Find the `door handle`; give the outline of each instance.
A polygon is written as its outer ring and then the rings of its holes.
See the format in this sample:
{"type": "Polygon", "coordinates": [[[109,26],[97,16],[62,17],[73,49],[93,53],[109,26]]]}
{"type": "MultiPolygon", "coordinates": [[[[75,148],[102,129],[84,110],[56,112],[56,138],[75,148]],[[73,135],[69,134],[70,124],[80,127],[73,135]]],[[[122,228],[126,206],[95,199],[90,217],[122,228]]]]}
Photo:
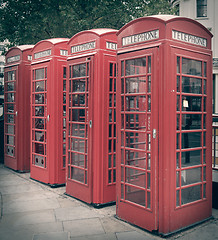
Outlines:
{"type": "Polygon", "coordinates": [[[47,117],[47,121],[48,123],[50,119],[50,115],[48,115],[47,117]]]}
{"type": "Polygon", "coordinates": [[[157,130],[155,129],[153,129],[153,139],[155,139],[157,134],[157,130]]]}
{"type": "Polygon", "coordinates": [[[92,128],[92,120],[90,120],[89,123],[89,127],[92,128]]]}
{"type": "Polygon", "coordinates": [[[15,113],[16,117],[18,115],[18,111],[16,111],[15,113]]]}

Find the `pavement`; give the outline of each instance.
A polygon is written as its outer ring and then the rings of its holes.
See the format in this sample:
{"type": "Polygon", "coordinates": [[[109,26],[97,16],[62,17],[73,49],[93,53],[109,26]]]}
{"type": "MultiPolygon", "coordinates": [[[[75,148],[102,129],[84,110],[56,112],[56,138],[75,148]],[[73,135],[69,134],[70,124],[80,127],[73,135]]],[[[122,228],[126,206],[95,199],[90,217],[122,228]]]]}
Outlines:
{"type": "MultiPolygon", "coordinates": [[[[65,187],[53,188],[30,179],[30,173],[19,173],[7,168],[0,164],[0,240],[151,240],[157,240],[164,239],[159,236],[154,235],[135,226],[120,220],[115,217],[116,209],[115,205],[97,209],[71,197],[65,195],[65,187]]],[[[210,220],[184,231],[178,233],[167,238],[168,239],[189,240],[199,240],[203,239],[210,240],[218,239],[218,210],[213,209],[213,218],[210,220]]]]}

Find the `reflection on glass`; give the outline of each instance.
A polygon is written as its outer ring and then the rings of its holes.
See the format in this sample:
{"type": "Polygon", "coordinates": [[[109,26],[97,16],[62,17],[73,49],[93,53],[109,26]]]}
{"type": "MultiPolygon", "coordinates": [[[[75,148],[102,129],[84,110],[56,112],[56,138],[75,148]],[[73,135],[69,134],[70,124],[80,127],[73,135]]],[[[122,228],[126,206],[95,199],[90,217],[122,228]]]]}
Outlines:
{"type": "Polygon", "coordinates": [[[44,129],[44,119],[40,118],[36,118],[35,121],[35,128],[38,129],[44,129]]]}
{"type": "Polygon", "coordinates": [[[12,136],[6,135],[6,144],[13,145],[14,145],[14,136],[12,136]]]}
{"type": "Polygon", "coordinates": [[[146,91],[146,82],[145,78],[140,77],[142,78],[136,77],[138,78],[126,78],[126,93],[145,93],[146,91]]]}
{"type": "Polygon", "coordinates": [[[86,76],[86,63],[82,63],[84,64],[73,65],[73,78],[77,77],[81,77],[86,76]]]}
{"type": "Polygon", "coordinates": [[[78,80],[73,80],[73,92],[85,92],[86,88],[85,90],[86,80],[85,79],[82,79],[78,80]]]}
{"type": "Polygon", "coordinates": [[[12,114],[7,114],[6,117],[7,120],[5,121],[8,123],[14,123],[14,115],[12,114]]]}
{"type": "Polygon", "coordinates": [[[146,97],[144,96],[127,96],[126,99],[126,111],[145,111],[146,109],[146,97]]]}
{"type": "Polygon", "coordinates": [[[7,82],[6,85],[6,91],[15,91],[15,82],[7,82]]]}
{"type": "Polygon", "coordinates": [[[151,73],[151,56],[148,56],[148,73],[151,73]]]}
{"type": "Polygon", "coordinates": [[[85,147],[86,141],[83,139],[76,138],[72,138],[72,143],[71,150],[83,153],[85,153],[85,147]]]}
{"type": "Polygon", "coordinates": [[[38,104],[44,104],[44,94],[43,93],[41,94],[35,94],[35,103],[38,104]]]}
{"type": "Polygon", "coordinates": [[[146,136],[147,135],[143,132],[144,133],[139,132],[135,133],[137,132],[126,132],[126,138],[125,136],[126,142],[126,147],[130,148],[141,149],[141,150],[145,150],[146,136]]]}
{"type": "Polygon", "coordinates": [[[186,58],[182,58],[182,73],[185,74],[198,76],[202,76],[202,62],[200,61],[195,60],[186,58]]]}
{"type": "Polygon", "coordinates": [[[202,115],[200,114],[182,114],[182,130],[190,130],[201,129],[202,127],[202,115]]]}
{"type": "Polygon", "coordinates": [[[182,170],[181,173],[181,185],[183,186],[192,184],[196,183],[201,182],[201,168],[194,168],[192,169],[182,170]]]}
{"type": "Polygon", "coordinates": [[[14,111],[14,104],[6,104],[6,109],[8,113],[13,113],[14,111]]]}
{"type": "Polygon", "coordinates": [[[202,92],[202,79],[187,77],[182,77],[182,92],[186,93],[190,93],[201,94],[202,92]]]}
{"type": "Polygon", "coordinates": [[[35,109],[35,116],[44,116],[44,106],[36,106],[35,109]]]}
{"type": "Polygon", "coordinates": [[[71,131],[72,131],[71,135],[73,136],[82,137],[84,138],[85,136],[85,125],[83,124],[71,124],[71,131]]]}
{"type": "Polygon", "coordinates": [[[126,63],[126,68],[125,70],[126,76],[131,75],[145,74],[146,72],[146,57],[142,58],[127,60],[126,63]]]}
{"type": "Polygon", "coordinates": [[[202,97],[190,96],[183,96],[182,99],[182,111],[186,111],[201,112],[202,110],[201,105],[202,107],[202,97]]]}
{"type": "Polygon", "coordinates": [[[140,205],[143,206],[145,206],[145,191],[132,186],[125,186],[125,191],[126,195],[125,193],[126,200],[127,200],[140,205]]]}
{"type": "Polygon", "coordinates": [[[45,81],[37,81],[39,82],[35,82],[35,92],[40,92],[45,91],[45,81]]]}
{"type": "Polygon", "coordinates": [[[146,180],[145,171],[144,171],[137,169],[127,168],[126,166],[125,170],[126,168],[126,175],[125,173],[126,179],[124,180],[128,183],[131,183],[132,185],[139,186],[145,188],[146,184],[146,180]]]}
{"type": "Polygon", "coordinates": [[[181,192],[181,204],[186,204],[191,202],[196,201],[201,199],[201,185],[196,185],[198,186],[194,186],[182,189],[181,192]]]}
{"type": "Polygon", "coordinates": [[[186,133],[182,133],[182,149],[192,148],[201,147],[201,134],[202,136],[201,132],[190,132],[186,133]]]}
{"type": "Polygon", "coordinates": [[[184,167],[192,166],[196,165],[200,165],[201,163],[201,150],[198,150],[194,151],[190,151],[182,152],[181,166],[184,167]]]}
{"type": "Polygon", "coordinates": [[[44,155],[44,145],[40,143],[35,143],[35,153],[37,153],[43,155],[44,155]]]}
{"type": "Polygon", "coordinates": [[[39,141],[43,142],[44,140],[44,132],[42,131],[35,131],[35,141],[39,141]]]}
{"type": "Polygon", "coordinates": [[[10,81],[14,81],[15,79],[15,71],[10,71],[6,74],[8,74],[8,79],[6,80],[10,81]]]}
{"type": "Polygon", "coordinates": [[[72,106],[81,106],[79,107],[85,106],[85,94],[74,94],[76,95],[72,95],[72,106]]]}
{"type": "Polygon", "coordinates": [[[126,114],[126,119],[125,123],[126,125],[126,129],[138,129],[138,130],[146,128],[146,115],[144,114],[126,114]]]}
{"type": "Polygon", "coordinates": [[[84,170],[73,167],[71,167],[71,178],[75,180],[80,182],[85,183],[84,180],[84,170]]]}
{"type": "Polygon", "coordinates": [[[85,122],[85,114],[86,110],[84,109],[72,109],[72,121],[83,122],[85,122]]]}
{"type": "Polygon", "coordinates": [[[45,69],[43,68],[39,69],[36,69],[35,72],[35,80],[38,80],[46,78],[45,77],[45,69]]]}
{"type": "Polygon", "coordinates": [[[14,93],[6,93],[6,102],[14,102],[15,98],[14,97],[14,93]]]}

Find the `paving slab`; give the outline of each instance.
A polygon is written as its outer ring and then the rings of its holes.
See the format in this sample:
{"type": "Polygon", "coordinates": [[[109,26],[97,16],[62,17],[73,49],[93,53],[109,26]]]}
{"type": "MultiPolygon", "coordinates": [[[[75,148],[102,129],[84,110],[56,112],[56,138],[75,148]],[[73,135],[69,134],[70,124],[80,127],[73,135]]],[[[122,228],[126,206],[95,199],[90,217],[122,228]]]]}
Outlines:
{"type": "Polygon", "coordinates": [[[42,189],[41,186],[38,186],[34,184],[27,182],[26,182],[22,184],[16,184],[9,187],[7,186],[1,187],[0,190],[2,194],[2,195],[7,194],[8,194],[25,193],[38,191],[42,189]]]}
{"type": "Polygon", "coordinates": [[[70,232],[71,236],[71,237],[86,236],[94,235],[105,234],[105,233],[100,220],[99,218],[89,218],[91,219],[86,219],[70,221],[63,222],[64,230],[70,232]]]}
{"type": "Polygon", "coordinates": [[[91,218],[98,217],[99,215],[99,214],[95,212],[90,208],[87,207],[89,206],[78,206],[78,205],[74,207],[63,208],[59,208],[55,209],[55,211],[56,219],[59,221],[67,221],[71,220],[91,218]]]}
{"type": "Polygon", "coordinates": [[[159,238],[155,236],[154,237],[151,235],[150,234],[148,235],[147,236],[136,231],[132,231],[130,232],[126,232],[116,233],[117,240],[155,240],[159,238]]]}
{"type": "Polygon", "coordinates": [[[127,231],[131,231],[131,229],[130,225],[128,225],[112,217],[105,217],[100,219],[101,222],[105,232],[107,233],[122,232],[127,231]]]}
{"type": "Polygon", "coordinates": [[[4,203],[3,201],[3,215],[13,213],[21,212],[38,211],[52,209],[59,208],[60,206],[56,198],[52,198],[48,199],[41,199],[29,201],[23,201],[4,203]]]}
{"type": "MultiPolygon", "coordinates": [[[[96,235],[87,236],[75,237],[71,237],[71,240],[117,240],[117,238],[115,234],[116,233],[108,233],[104,234],[96,235]]],[[[134,239],[132,240],[136,240],[138,239],[134,239]]]]}
{"type": "Polygon", "coordinates": [[[44,211],[30,212],[20,213],[4,215],[1,220],[0,225],[0,232],[5,229],[16,230],[23,227],[21,226],[23,226],[31,224],[36,224],[49,223],[56,222],[56,219],[53,210],[42,210],[44,211]]]}
{"type": "Polygon", "coordinates": [[[0,240],[32,240],[33,238],[33,234],[34,234],[33,232],[28,230],[26,231],[19,230],[17,231],[1,231],[0,238],[0,240]]]}
{"type": "Polygon", "coordinates": [[[3,201],[4,203],[15,202],[31,201],[36,200],[51,198],[55,198],[59,196],[55,193],[41,189],[41,190],[33,192],[20,193],[12,194],[4,194],[3,197],[3,201]]]}
{"type": "MultiPolygon", "coordinates": [[[[57,199],[59,203],[61,208],[69,208],[79,206],[81,205],[78,203],[79,202],[71,198],[63,196],[58,196],[57,199]]],[[[56,194],[55,192],[54,194],[56,194]]]]}
{"type": "Polygon", "coordinates": [[[50,232],[52,233],[47,233],[34,235],[33,240],[69,240],[70,238],[69,233],[67,232],[50,232]]]}

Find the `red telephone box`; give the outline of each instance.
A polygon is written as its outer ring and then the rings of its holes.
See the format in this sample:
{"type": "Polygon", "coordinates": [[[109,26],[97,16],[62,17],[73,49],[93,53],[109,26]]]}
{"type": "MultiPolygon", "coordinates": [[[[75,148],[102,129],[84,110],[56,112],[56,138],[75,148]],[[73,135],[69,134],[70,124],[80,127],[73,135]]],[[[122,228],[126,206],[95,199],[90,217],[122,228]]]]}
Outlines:
{"type": "Polygon", "coordinates": [[[32,79],[31,92],[31,172],[31,178],[44,183],[54,186],[65,184],[66,145],[66,69],[67,47],[67,43],[69,39],[53,38],[55,39],[43,40],[35,45],[32,51],[31,78],[32,79]]]}
{"type": "Polygon", "coordinates": [[[4,80],[5,82],[5,94],[4,98],[5,106],[5,124],[4,122],[5,130],[5,145],[4,164],[8,167],[21,172],[25,172],[30,170],[30,152],[29,148],[30,136],[30,84],[31,50],[34,45],[20,45],[22,46],[13,47],[9,49],[5,56],[6,58],[6,62],[4,70],[5,74],[4,80]]]}
{"type": "Polygon", "coordinates": [[[108,29],[96,29],[81,32],[72,37],[68,44],[69,57],[68,58],[68,71],[69,75],[67,91],[67,123],[68,159],[68,164],[66,187],[66,193],[81,200],[96,206],[115,201],[116,165],[115,159],[116,153],[116,45],[116,30],[108,29]]]}
{"type": "Polygon", "coordinates": [[[207,29],[197,22],[187,18],[164,15],[144,17],[132,21],[118,31],[118,74],[117,97],[117,128],[118,134],[117,157],[117,213],[118,217],[150,231],[156,231],[161,234],[165,235],[211,217],[212,208],[211,201],[211,138],[212,115],[211,111],[212,95],[212,83],[211,79],[212,71],[211,39],[212,35],[207,29]]]}

